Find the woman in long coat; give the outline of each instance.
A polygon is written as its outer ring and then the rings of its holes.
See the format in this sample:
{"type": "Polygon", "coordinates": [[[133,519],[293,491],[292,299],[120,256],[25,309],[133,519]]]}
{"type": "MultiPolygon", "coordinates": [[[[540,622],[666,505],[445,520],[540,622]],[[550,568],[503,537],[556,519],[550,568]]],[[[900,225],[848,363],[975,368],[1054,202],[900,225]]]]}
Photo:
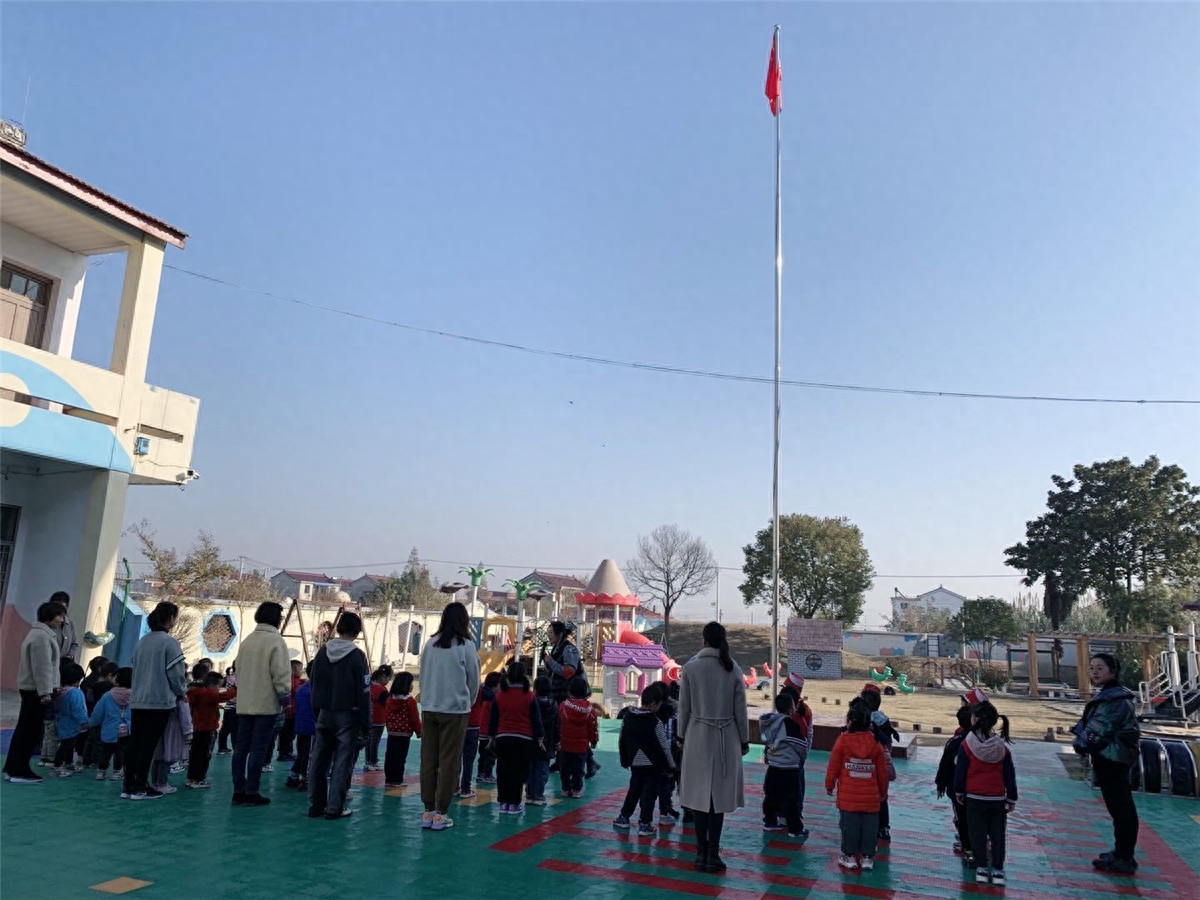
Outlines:
{"type": "Polygon", "coordinates": [[[703,648],[682,669],[678,719],[678,739],[682,746],[680,789],[681,805],[693,811],[697,841],[696,870],[714,873],[722,872],[727,868],[718,854],[724,814],[744,806],[742,757],[749,751],[749,733],[743,672],[730,657],[724,626],[710,621],[703,630],[703,648]]]}

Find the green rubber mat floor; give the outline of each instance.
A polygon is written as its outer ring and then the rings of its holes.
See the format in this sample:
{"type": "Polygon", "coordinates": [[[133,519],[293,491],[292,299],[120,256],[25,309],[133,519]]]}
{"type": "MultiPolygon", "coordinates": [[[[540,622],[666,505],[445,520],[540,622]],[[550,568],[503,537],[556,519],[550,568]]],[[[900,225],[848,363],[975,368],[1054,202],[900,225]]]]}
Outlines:
{"type": "MultiPolygon", "coordinates": [[[[686,826],[661,827],[655,840],[617,831],[610,826],[626,784],[615,754],[616,722],[604,722],[599,758],[604,770],[587,783],[583,800],[557,799],[557,776],[551,775],[548,807],[527,809],[523,816],[500,816],[489,791],[453,809],[454,829],[439,833],[422,831],[417,786],[384,790],[381,772],[357,774],[352,818],[333,822],[306,818],[306,797],[284,787],[287,764],[264,776],[264,789],[275,801],[269,808],[230,808],[229,756],[214,757],[211,791],[187,791],[181,775],[171,776],[181,791],[156,802],[119,801],[120,783],[94,781],[90,772],[36,786],[0,785],[0,894],[6,900],[56,900],[124,894],[140,899],[369,897],[488,898],[506,894],[540,898],[667,898],[684,895],[755,900],[767,898],[947,898],[951,897],[1082,898],[1109,896],[1200,899],[1200,800],[1136,794],[1142,821],[1138,875],[1124,878],[1098,874],[1089,861],[1111,845],[1111,827],[1097,792],[1063,775],[1023,776],[1017,761],[1022,800],[1009,820],[1008,887],[977,886],[952,853],[949,802],[935,798],[932,781],[941,739],[925,738],[915,761],[897,761],[900,778],[893,786],[891,805],[893,841],[881,847],[876,870],[846,875],[837,868],[837,811],[822,789],[827,754],[814,752],[808,760],[805,820],[812,833],[806,842],[760,831],[762,768],[757,747],[747,759],[747,807],[726,818],[723,855],[730,868],[723,877],[693,871],[694,835],[686,826]]],[[[414,741],[408,780],[415,781],[419,748],[414,741]]]]}

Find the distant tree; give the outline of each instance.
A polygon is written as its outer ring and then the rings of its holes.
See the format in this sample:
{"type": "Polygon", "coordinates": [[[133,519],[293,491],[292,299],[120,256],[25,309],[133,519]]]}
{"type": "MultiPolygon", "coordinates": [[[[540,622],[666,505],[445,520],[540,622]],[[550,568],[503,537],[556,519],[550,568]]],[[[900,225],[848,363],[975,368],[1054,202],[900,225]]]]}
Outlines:
{"type": "Polygon", "coordinates": [[[176,597],[190,597],[206,591],[234,574],[234,567],[222,561],[220,549],[210,532],[200,530],[192,547],[182,557],[176,549],[164,546],[159,542],[149,520],[143,519],[128,530],[137,539],[141,553],[149,561],[154,579],[162,584],[156,593],[176,597]]]}
{"type": "Polygon", "coordinates": [[[1004,600],[994,597],[981,597],[965,602],[959,612],[953,616],[949,624],[950,635],[963,641],[966,646],[973,646],[979,651],[981,658],[990,660],[994,644],[1015,640],[1022,634],[1014,608],[1004,600]]]}
{"type": "Polygon", "coordinates": [[[240,634],[245,634],[245,613],[254,611],[263,602],[272,601],[277,602],[286,607],[289,601],[279,592],[275,591],[266,577],[258,571],[253,571],[240,575],[232,572],[214,584],[211,589],[212,598],[236,609],[238,613],[238,629],[240,634]]]}
{"type": "Polygon", "coordinates": [[[1055,629],[1068,617],[1077,597],[1090,587],[1096,591],[1119,632],[1127,631],[1141,602],[1153,603],[1154,594],[1145,588],[1184,584],[1200,576],[1200,488],[1188,484],[1184,471],[1176,465],[1163,466],[1155,456],[1136,466],[1127,458],[1074,466],[1072,479],[1051,476],[1055,489],[1048,494],[1048,512],[1027,523],[1026,540],[1006,549],[1006,564],[1024,572],[1027,585],[1043,580],[1046,612],[1055,629]]]}
{"type": "Polygon", "coordinates": [[[650,602],[661,606],[664,620],[663,633],[663,645],[669,647],[670,623],[671,614],[678,602],[686,597],[697,596],[710,588],[716,579],[717,571],[716,559],[703,539],[674,524],[658,526],[647,536],[639,536],[636,555],[626,565],[626,571],[634,585],[650,602]]]}
{"type": "Polygon", "coordinates": [[[446,602],[438,590],[438,586],[425,565],[421,562],[417,548],[412,547],[405,568],[399,578],[401,583],[400,594],[400,606],[415,605],[418,609],[431,610],[441,609],[446,602]]]}
{"type": "MultiPolygon", "coordinates": [[[[875,572],[858,527],[845,518],[823,518],[791,513],[780,518],[780,603],[799,617],[841,619],[848,628],[860,620],[866,592],[871,586],[875,572]]],[[[743,570],[746,580],[740,587],[746,605],[772,602],[772,528],[768,526],[756,534],[754,542],[743,548],[745,559],[743,570]]]]}
{"type": "Polygon", "coordinates": [[[885,626],[889,631],[929,634],[946,634],[951,617],[950,611],[935,608],[929,603],[922,607],[912,607],[901,610],[885,620],[885,626]]]}
{"type": "Polygon", "coordinates": [[[388,578],[380,582],[370,591],[363,595],[362,600],[363,604],[386,611],[389,604],[395,608],[403,608],[407,607],[406,600],[411,592],[398,572],[393,572],[388,578]]]}

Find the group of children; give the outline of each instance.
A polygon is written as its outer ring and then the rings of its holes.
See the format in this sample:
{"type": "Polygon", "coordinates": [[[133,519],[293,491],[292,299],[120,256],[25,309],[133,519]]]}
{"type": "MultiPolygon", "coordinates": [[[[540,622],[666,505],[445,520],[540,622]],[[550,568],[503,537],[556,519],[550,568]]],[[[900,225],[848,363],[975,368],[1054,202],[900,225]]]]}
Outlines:
{"type": "Polygon", "coordinates": [[[560,775],[560,797],[582,797],[584,771],[589,750],[596,746],[599,739],[598,720],[590,701],[590,688],[582,678],[573,679],[568,687],[568,698],[559,704],[551,696],[551,681],[543,675],[530,681],[523,663],[511,662],[503,673],[489,673],[480,687],[470,710],[462,754],[460,784],[455,796],[462,798],[476,797],[471,777],[478,758],[475,780],[482,785],[494,785],[501,814],[520,814],[526,805],[541,806],[547,804],[546,789],[552,766],[556,766],[560,775]]]}

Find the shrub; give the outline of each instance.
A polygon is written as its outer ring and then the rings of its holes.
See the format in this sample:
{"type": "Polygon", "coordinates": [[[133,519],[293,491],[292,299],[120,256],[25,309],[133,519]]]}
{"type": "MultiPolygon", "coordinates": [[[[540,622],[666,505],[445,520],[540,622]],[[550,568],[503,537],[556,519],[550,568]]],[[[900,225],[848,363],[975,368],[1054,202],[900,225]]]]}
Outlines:
{"type": "Polygon", "coordinates": [[[996,691],[1006,686],[1010,681],[1007,669],[1003,667],[991,665],[984,665],[979,669],[978,681],[991,690],[996,691]]]}

